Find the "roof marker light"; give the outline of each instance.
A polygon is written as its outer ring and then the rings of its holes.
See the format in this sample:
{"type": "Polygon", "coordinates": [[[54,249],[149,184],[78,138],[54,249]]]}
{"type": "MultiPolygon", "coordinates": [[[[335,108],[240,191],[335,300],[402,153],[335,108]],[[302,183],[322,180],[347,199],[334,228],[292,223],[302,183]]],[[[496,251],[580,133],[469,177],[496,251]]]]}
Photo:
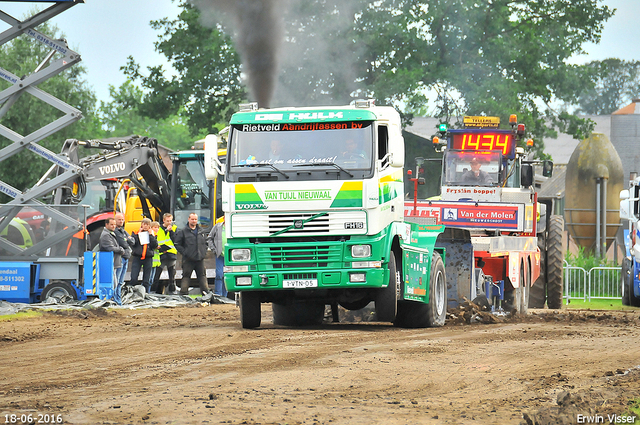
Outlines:
{"type": "Polygon", "coordinates": [[[248,112],[257,111],[258,109],[258,103],[256,102],[252,102],[250,103],[241,103],[239,106],[239,112],[248,112]]]}

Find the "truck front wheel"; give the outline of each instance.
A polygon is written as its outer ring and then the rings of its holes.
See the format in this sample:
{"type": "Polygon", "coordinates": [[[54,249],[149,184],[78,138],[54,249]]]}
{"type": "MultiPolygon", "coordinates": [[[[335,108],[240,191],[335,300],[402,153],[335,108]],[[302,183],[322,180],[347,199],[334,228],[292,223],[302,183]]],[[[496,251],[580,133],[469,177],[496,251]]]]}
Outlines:
{"type": "Polygon", "coordinates": [[[554,215],[550,219],[547,237],[546,252],[546,289],[547,305],[549,309],[561,309],[563,298],[563,278],[564,256],[562,248],[564,225],[564,220],[562,216],[554,215]]]}
{"type": "Polygon", "coordinates": [[[440,255],[436,251],[433,255],[431,267],[431,273],[429,295],[429,303],[427,306],[427,323],[429,327],[440,327],[445,324],[447,305],[447,293],[445,273],[445,269],[440,255]]]}
{"type": "Polygon", "coordinates": [[[398,302],[398,292],[400,283],[398,280],[395,255],[393,251],[390,252],[388,265],[389,273],[389,283],[387,287],[379,289],[375,301],[375,308],[377,320],[383,322],[393,322],[396,318],[398,302]]]}
{"type": "Polygon", "coordinates": [[[417,301],[400,301],[398,304],[398,310],[394,325],[398,327],[412,328],[439,327],[445,324],[447,304],[447,294],[445,268],[442,259],[438,253],[434,253],[432,258],[429,287],[429,303],[427,304],[417,301]]]}
{"type": "Polygon", "coordinates": [[[261,310],[260,293],[253,291],[244,291],[239,294],[240,313],[242,328],[251,329],[259,327],[261,323],[261,310]]]}

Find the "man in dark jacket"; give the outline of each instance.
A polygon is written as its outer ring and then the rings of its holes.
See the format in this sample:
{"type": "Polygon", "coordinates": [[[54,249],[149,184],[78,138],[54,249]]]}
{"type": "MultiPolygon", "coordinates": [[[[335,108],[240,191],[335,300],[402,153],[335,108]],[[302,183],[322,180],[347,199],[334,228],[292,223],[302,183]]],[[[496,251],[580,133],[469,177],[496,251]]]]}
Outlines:
{"type": "Polygon", "coordinates": [[[126,252],[119,244],[115,232],[116,224],[116,220],[114,217],[110,217],[106,220],[105,227],[101,234],[99,242],[99,250],[102,252],[113,252],[114,258],[114,282],[115,286],[114,293],[114,301],[120,305],[122,304],[121,299],[121,285],[119,285],[117,280],[116,271],[121,265],[121,256],[126,252]]]}
{"type": "Polygon", "coordinates": [[[206,235],[203,233],[198,225],[198,217],[196,213],[190,213],[188,220],[188,225],[176,232],[175,246],[177,250],[182,256],[182,277],[180,294],[184,295],[188,294],[192,272],[195,270],[199,285],[203,295],[209,292],[204,261],[207,249],[206,235]]]}
{"type": "Polygon", "coordinates": [[[134,239],[130,236],[124,228],[125,219],[123,213],[116,213],[115,216],[116,223],[115,234],[120,246],[124,248],[125,252],[122,256],[122,263],[120,268],[116,269],[117,276],[120,287],[124,286],[124,280],[132,250],[131,247],[134,243],[134,239]]]}

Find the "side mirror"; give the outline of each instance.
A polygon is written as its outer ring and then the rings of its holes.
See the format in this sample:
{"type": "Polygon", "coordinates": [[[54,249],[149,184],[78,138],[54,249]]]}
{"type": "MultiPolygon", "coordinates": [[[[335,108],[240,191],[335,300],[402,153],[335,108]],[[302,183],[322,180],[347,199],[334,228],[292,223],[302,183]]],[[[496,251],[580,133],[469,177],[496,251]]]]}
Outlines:
{"type": "Polygon", "coordinates": [[[626,200],[630,198],[630,193],[628,189],[625,189],[620,191],[620,195],[619,196],[621,200],[626,200]]]}
{"type": "Polygon", "coordinates": [[[551,177],[553,173],[553,162],[549,160],[544,160],[543,162],[543,166],[542,175],[545,177],[551,177]]]}
{"type": "Polygon", "coordinates": [[[390,166],[398,168],[404,167],[405,155],[405,151],[404,140],[400,130],[397,126],[393,125],[389,129],[389,140],[388,144],[390,156],[389,162],[390,166]]]}
{"type": "Polygon", "coordinates": [[[632,208],[630,200],[629,202],[630,195],[630,191],[626,189],[620,191],[620,202],[619,217],[622,219],[626,219],[628,220],[632,218],[632,208]]]}
{"type": "Polygon", "coordinates": [[[210,134],[205,137],[204,146],[204,163],[205,175],[208,180],[215,180],[221,172],[221,165],[218,159],[218,143],[220,139],[217,135],[210,134]]]}
{"type": "Polygon", "coordinates": [[[521,167],[521,186],[524,187],[529,187],[533,185],[533,166],[530,164],[523,164],[521,167]]]}

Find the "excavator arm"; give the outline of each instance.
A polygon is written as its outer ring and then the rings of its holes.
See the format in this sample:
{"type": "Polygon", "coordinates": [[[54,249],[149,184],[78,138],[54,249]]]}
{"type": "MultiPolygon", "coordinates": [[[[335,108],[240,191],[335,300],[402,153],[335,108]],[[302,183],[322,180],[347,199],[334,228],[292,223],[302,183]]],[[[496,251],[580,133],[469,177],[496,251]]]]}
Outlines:
{"type": "Polygon", "coordinates": [[[111,179],[121,179],[128,178],[138,190],[141,198],[147,199],[154,208],[161,214],[170,210],[170,174],[158,153],[157,140],[153,138],[138,136],[131,136],[124,138],[82,141],[70,139],[65,142],[64,154],[68,155],[71,161],[77,163],[81,171],[81,175],[76,180],[80,192],[70,195],[68,186],[62,196],[56,196],[56,203],[73,203],[72,199],[82,199],[83,195],[82,190],[87,182],[111,179]],[[100,153],[78,159],[78,150],[80,146],[102,149],[100,153]]]}

